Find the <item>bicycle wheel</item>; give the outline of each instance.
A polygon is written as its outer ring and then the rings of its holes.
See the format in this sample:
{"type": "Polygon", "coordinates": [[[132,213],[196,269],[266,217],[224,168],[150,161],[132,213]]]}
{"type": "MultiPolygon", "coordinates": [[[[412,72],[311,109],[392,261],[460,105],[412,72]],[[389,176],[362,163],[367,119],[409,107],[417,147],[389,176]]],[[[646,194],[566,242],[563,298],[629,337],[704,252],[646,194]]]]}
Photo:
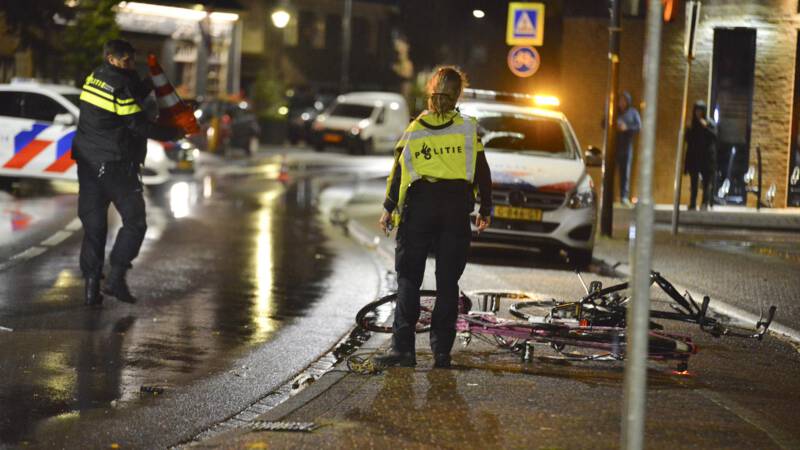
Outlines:
{"type": "MultiPolygon", "coordinates": [[[[581,327],[570,329],[568,333],[546,338],[551,344],[558,344],[561,349],[565,347],[574,347],[583,349],[602,350],[618,359],[624,358],[627,348],[625,330],[621,328],[611,327],[581,327]]],[[[648,358],[656,360],[674,360],[687,361],[689,357],[697,352],[697,348],[688,337],[680,337],[663,334],[656,331],[650,331],[648,338],[648,358]]]]}
{"type": "MultiPolygon", "coordinates": [[[[364,306],[356,315],[356,324],[362,328],[370,331],[384,333],[391,333],[394,317],[395,305],[397,297],[397,293],[393,293],[383,297],[364,306]]],[[[436,300],[436,291],[432,290],[420,290],[420,315],[415,328],[416,333],[426,332],[430,330],[430,326],[432,314],[436,300]]],[[[472,301],[467,297],[463,294],[459,298],[459,313],[466,313],[471,309],[472,301]]]]}

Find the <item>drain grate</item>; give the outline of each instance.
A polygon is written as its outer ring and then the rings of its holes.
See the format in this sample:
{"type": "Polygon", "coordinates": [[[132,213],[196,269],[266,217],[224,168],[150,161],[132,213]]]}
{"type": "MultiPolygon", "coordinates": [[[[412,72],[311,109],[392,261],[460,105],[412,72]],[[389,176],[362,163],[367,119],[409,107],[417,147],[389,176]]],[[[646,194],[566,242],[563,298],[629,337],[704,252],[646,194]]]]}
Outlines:
{"type": "Polygon", "coordinates": [[[310,432],[318,428],[318,425],[312,422],[296,422],[274,421],[254,421],[248,426],[254,431],[280,431],[303,432],[310,432]]]}

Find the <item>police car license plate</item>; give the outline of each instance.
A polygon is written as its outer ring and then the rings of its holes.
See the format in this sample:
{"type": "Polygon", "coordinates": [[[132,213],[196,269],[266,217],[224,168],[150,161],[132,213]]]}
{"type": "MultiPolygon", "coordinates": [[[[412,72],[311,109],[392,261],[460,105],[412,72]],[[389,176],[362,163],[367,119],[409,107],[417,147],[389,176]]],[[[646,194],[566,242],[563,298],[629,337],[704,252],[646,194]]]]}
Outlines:
{"type": "Polygon", "coordinates": [[[537,221],[537,222],[542,220],[542,210],[538,209],[497,205],[494,209],[494,215],[496,218],[516,220],[537,221]]]}
{"type": "Polygon", "coordinates": [[[179,161],[177,165],[178,169],[183,170],[189,170],[193,168],[193,163],[190,161],[179,161]]]}
{"type": "Polygon", "coordinates": [[[326,142],[334,143],[338,143],[342,141],[344,137],[338,134],[330,133],[325,133],[323,136],[323,140],[326,142]]]}

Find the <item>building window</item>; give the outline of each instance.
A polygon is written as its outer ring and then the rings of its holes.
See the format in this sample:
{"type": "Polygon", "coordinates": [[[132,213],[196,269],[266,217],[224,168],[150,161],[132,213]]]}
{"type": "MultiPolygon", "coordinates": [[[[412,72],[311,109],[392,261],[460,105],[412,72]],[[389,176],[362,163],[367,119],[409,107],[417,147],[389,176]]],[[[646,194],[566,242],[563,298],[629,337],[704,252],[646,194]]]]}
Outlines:
{"type": "Polygon", "coordinates": [[[297,47],[299,39],[299,34],[298,19],[296,14],[292,14],[288,23],[283,32],[283,44],[288,47],[297,47]]]}
{"type": "Polygon", "coordinates": [[[736,28],[732,29],[714,29],[713,61],[710,100],[711,115],[718,124],[716,198],[719,203],[746,204],[746,188],[744,176],[748,169],[750,145],[752,106],[754,82],[756,40],[756,30],[748,28],[736,28]]]}
{"type": "Polygon", "coordinates": [[[325,46],[325,35],[326,31],[325,22],[325,17],[309,11],[304,11],[300,13],[299,24],[301,38],[300,45],[306,47],[310,47],[316,49],[323,49],[325,46]]]}
{"type": "Polygon", "coordinates": [[[342,18],[340,15],[330,14],[326,16],[326,24],[325,33],[326,31],[325,43],[328,50],[340,50],[342,45],[342,18]]]}
{"type": "Polygon", "coordinates": [[[377,31],[375,26],[372,26],[366,18],[357,17],[353,19],[352,26],[352,36],[357,39],[360,45],[354,46],[354,50],[366,53],[368,55],[375,55],[377,51],[377,31]]]}
{"type": "Polygon", "coordinates": [[[12,57],[0,57],[0,83],[6,83],[10,81],[13,77],[15,73],[15,59],[12,57]]]}
{"type": "Polygon", "coordinates": [[[790,149],[788,186],[787,193],[787,206],[800,206],[800,103],[800,67],[797,66],[800,64],[800,32],[798,32],[795,68],[794,92],[790,149]]]}

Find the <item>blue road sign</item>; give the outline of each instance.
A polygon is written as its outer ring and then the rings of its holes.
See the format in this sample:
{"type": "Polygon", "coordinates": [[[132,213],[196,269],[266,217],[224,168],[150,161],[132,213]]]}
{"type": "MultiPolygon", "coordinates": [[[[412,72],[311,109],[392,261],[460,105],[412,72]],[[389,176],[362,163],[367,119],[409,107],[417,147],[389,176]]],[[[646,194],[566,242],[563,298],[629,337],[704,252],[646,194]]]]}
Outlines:
{"type": "Polygon", "coordinates": [[[507,59],[508,67],[514,75],[525,78],[531,76],[536,73],[540,65],[541,61],[540,55],[535,48],[528,46],[516,46],[509,51],[507,59]]]}
{"type": "Polygon", "coordinates": [[[508,45],[525,45],[538,46],[543,44],[544,31],[545,7],[543,3],[525,3],[513,2],[509,4],[507,27],[506,40],[508,45]]]}

